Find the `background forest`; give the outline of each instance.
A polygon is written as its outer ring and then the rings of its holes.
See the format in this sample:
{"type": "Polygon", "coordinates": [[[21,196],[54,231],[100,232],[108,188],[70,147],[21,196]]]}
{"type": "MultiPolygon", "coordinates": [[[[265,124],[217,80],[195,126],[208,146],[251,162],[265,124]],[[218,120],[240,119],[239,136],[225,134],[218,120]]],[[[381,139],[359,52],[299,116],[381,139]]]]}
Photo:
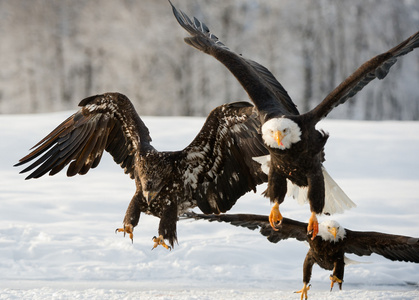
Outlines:
{"type": "MultiPolygon", "coordinates": [[[[216,60],[186,45],[182,39],[188,34],[177,24],[167,0],[121,0],[117,1],[53,0],[0,0],[0,114],[33,113],[75,109],[80,100],[90,95],[112,91],[124,93],[133,101],[140,115],[168,115],[205,116],[214,107],[226,102],[249,99],[232,75],[216,60]]],[[[389,49],[419,30],[419,1],[365,0],[340,1],[326,0],[311,1],[307,0],[233,0],[173,0],[174,5],[204,22],[229,48],[268,67],[287,90],[302,113],[317,104],[338,84],[366,60],[389,49]]],[[[419,50],[401,59],[392,69],[388,77],[382,81],[374,81],[353,99],[330,115],[335,118],[378,120],[384,119],[419,120],[419,50]]]]}

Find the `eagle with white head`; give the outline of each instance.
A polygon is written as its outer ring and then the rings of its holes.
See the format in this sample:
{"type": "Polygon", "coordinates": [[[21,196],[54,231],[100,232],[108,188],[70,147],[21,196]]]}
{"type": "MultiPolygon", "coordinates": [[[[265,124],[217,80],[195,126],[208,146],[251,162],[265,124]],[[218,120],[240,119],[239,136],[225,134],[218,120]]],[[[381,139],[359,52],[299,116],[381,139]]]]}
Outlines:
{"type": "MultiPolygon", "coordinates": [[[[321,102],[307,113],[300,114],[287,92],[267,68],[232,51],[215,36],[204,23],[195,18],[191,19],[183,12],[177,9],[172,4],[172,10],[178,22],[190,35],[184,39],[187,44],[217,59],[234,75],[246,91],[258,110],[261,118],[263,139],[269,150],[270,154],[268,188],[265,194],[274,204],[269,217],[273,228],[281,222],[282,216],[279,211],[279,207],[287,193],[287,180],[302,188],[307,188],[307,197],[310,204],[311,216],[308,223],[308,229],[313,232],[313,239],[318,231],[318,223],[316,215],[331,211],[325,211],[327,188],[326,176],[323,165],[324,159],[324,146],[329,135],[315,129],[316,124],[325,117],[337,106],[345,102],[356,94],[374,78],[383,79],[400,56],[407,54],[419,46],[419,31],[395,47],[367,61],[337,87],[321,102]]],[[[331,190],[334,200],[345,194],[337,187],[337,193],[331,190]]],[[[353,203],[345,197],[337,203],[348,203],[347,208],[354,207],[353,203]]]]}
{"type": "Polygon", "coordinates": [[[264,215],[244,214],[230,214],[208,215],[188,213],[182,217],[189,219],[202,219],[211,221],[225,222],[235,226],[244,227],[252,230],[259,229],[261,234],[266,237],[271,243],[276,243],[289,238],[308,243],[309,249],[305,257],[303,268],[303,288],[296,293],[301,293],[301,299],[307,299],[307,294],[310,287],[309,283],[311,278],[313,265],[317,264],[323,269],[332,271],[330,277],[332,290],[336,282],[342,290],[345,266],[355,261],[346,257],[345,254],[355,254],[359,256],[368,256],[374,253],[393,261],[399,261],[419,263],[419,238],[368,231],[353,231],[345,228],[336,221],[332,220],[326,220],[320,223],[318,235],[313,239],[312,234],[307,231],[308,224],[284,217],[281,224],[275,231],[270,224],[269,217],[264,215]]]}

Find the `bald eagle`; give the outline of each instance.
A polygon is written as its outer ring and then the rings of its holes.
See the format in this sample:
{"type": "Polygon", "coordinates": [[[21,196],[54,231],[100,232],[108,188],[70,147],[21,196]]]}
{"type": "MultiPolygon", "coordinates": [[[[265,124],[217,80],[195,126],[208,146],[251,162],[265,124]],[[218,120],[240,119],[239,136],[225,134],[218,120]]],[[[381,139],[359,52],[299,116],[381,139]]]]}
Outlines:
{"type": "Polygon", "coordinates": [[[183,12],[177,9],[172,5],[173,12],[178,22],[191,36],[184,39],[187,44],[214,57],[227,67],[240,83],[246,91],[258,110],[261,118],[263,140],[269,150],[269,168],[268,188],[265,194],[274,204],[270,216],[271,224],[273,228],[283,219],[279,211],[279,204],[282,203],[287,192],[287,180],[306,190],[308,200],[310,204],[311,216],[309,220],[309,231],[313,231],[313,239],[318,231],[318,223],[316,215],[324,212],[326,188],[323,163],[325,158],[324,147],[328,138],[328,134],[315,128],[316,124],[322,119],[326,117],[331,110],[353,96],[371,81],[376,78],[383,79],[388,73],[392,65],[396,63],[397,58],[406,54],[419,46],[419,32],[413,35],[397,46],[388,51],[369,60],[362,65],[336,88],[320,103],[312,110],[304,114],[300,114],[287,92],[267,68],[257,63],[233,52],[214,35],[210,31],[206,25],[195,18],[191,19],[183,12]]]}
{"type": "Polygon", "coordinates": [[[275,243],[290,238],[308,242],[310,248],[305,258],[303,268],[303,289],[297,292],[302,294],[301,299],[305,296],[306,300],[313,265],[317,264],[322,268],[326,270],[332,270],[333,272],[330,276],[332,290],[336,282],[341,290],[344,274],[345,260],[347,260],[344,253],[351,253],[360,256],[368,256],[374,253],[393,261],[401,261],[419,263],[419,238],[375,232],[354,231],[344,228],[337,222],[333,220],[327,220],[319,224],[319,231],[317,236],[313,239],[307,229],[308,224],[283,217],[282,224],[276,228],[279,230],[274,230],[270,225],[269,216],[246,214],[234,214],[206,215],[193,213],[189,212],[184,214],[184,218],[204,219],[210,221],[226,222],[236,226],[239,226],[254,230],[259,228],[262,235],[267,237],[270,242],[275,243]]]}
{"type": "Polygon", "coordinates": [[[82,175],[98,165],[105,149],[113,158],[136,183],[136,191],[127,209],[123,223],[123,227],[116,230],[129,234],[132,240],[134,227],[138,224],[141,212],[159,217],[158,238],[154,238],[154,248],[159,244],[171,249],[163,240],[167,240],[172,247],[177,240],[176,227],[178,215],[190,208],[197,206],[205,213],[218,213],[228,211],[243,194],[255,189],[257,185],[267,181],[267,175],[262,172],[259,164],[251,159],[255,156],[266,155],[268,152],[258,132],[260,123],[257,110],[249,102],[238,102],[219,106],[211,112],[201,130],[193,141],[183,150],[171,152],[159,152],[152,145],[148,129],[136,112],[130,100],[124,95],[117,93],[107,93],[89,97],[80,102],[81,109],[69,117],[32,148],[32,152],[20,160],[15,167],[36,160],[20,173],[32,171],[25,179],[38,178],[47,173],[54,175],[68,165],[67,176],[82,175]]]}

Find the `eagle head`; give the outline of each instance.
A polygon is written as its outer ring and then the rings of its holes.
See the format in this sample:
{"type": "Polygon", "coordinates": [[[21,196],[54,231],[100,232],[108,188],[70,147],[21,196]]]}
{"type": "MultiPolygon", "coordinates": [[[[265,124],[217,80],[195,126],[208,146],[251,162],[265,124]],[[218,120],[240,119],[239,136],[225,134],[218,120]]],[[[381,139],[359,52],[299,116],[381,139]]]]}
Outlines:
{"type": "Polygon", "coordinates": [[[273,118],[264,123],[262,127],[262,137],[265,143],[268,147],[280,149],[282,150],[291,148],[292,144],[299,142],[301,139],[301,130],[298,124],[292,120],[288,118],[284,117],[278,118],[273,118]]]}
{"type": "Polygon", "coordinates": [[[149,205],[150,203],[150,202],[156,198],[162,188],[161,181],[157,180],[143,179],[145,180],[141,180],[142,190],[143,195],[146,200],[149,205]]]}
{"type": "Polygon", "coordinates": [[[155,199],[165,185],[167,183],[163,179],[168,177],[172,171],[171,165],[165,162],[164,158],[160,157],[156,160],[149,156],[140,164],[140,174],[139,178],[141,183],[142,193],[148,204],[155,199]]]}
{"type": "Polygon", "coordinates": [[[345,238],[345,230],[337,221],[331,220],[327,220],[319,224],[319,230],[318,234],[324,241],[337,242],[345,238]]]}

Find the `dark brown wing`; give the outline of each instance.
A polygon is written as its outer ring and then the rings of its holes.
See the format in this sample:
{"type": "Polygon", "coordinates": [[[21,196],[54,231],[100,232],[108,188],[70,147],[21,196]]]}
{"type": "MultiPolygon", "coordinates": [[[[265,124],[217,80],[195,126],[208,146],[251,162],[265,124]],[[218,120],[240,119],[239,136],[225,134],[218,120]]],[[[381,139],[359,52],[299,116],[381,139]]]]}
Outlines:
{"type": "Polygon", "coordinates": [[[256,191],[256,186],[267,181],[267,175],[262,172],[260,164],[253,160],[253,157],[267,155],[268,151],[265,146],[259,133],[260,123],[258,112],[249,102],[237,102],[219,106],[211,112],[201,130],[191,144],[182,151],[184,174],[183,183],[191,193],[191,198],[197,201],[198,207],[205,213],[217,213],[224,212],[230,209],[240,197],[251,190],[256,191]]]}
{"type": "Polygon", "coordinates": [[[133,178],[136,152],[142,149],[151,149],[149,144],[151,140],[148,130],[136,112],[130,101],[126,96],[116,93],[109,93],[101,95],[93,96],[85,99],[80,102],[81,109],[71,116],[33,147],[33,151],[21,159],[15,166],[19,166],[36,159],[33,163],[20,172],[23,173],[36,169],[25,179],[38,178],[49,172],[49,176],[57,173],[70,163],[67,172],[68,177],[78,174],[84,174],[99,164],[104,150],[108,151],[113,157],[116,163],[120,164],[124,171],[133,178]]]}
{"type": "Polygon", "coordinates": [[[175,16],[180,25],[192,36],[184,39],[186,43],[214,57],[227,67],[244,88],[255,105],[264,118],[274,115],[276,116],[280,115],[299,114],[298,110],[286,91],[267,68],[253,61],[246,59],[232,51],[218,40],[216,36],[211,33],[206,25],[195,18],[192,20],[183,12],[177,9],[171,4],[175,16]]]}
{"type": "Polygon", "coordinates": [[[184,215],[188,218],[203,219],[211,222],[216,221],[229,223],[235,226],[247,228],[253,230],[260,228],[260,233],[267,238],[270,242],[275,243],[290,238],[294,238],[300,241],[308,241],[307,230],[307,223],[301,222],[286,218],[283,218],[281,226],[278,227],[278,231],[273,230],[269,222],[269,216],[249,214],[230,214],[210,215],[198,214],[191,212],[184,215]]]}
{"type": "Polygon", "coordinates": [[[364,88],[368,83],[376,78],[381,79],[385,78],[389,71],[392,65],[396,63],[398,57],[403,56],[419,46],[419,31],[400,44],[386,52],[375,57],[366,62],[362,65],[351,75],[346,79],[337,87],[316,107],[311,111],[307,113],[311,115],[316,122],[327,116],[330,111],[337,106],[343,103],[364,88]]]}
{"type": "Polygon", "coordinates": [[[345,253],[352,253],[361,256],[368,256],[374,253],[381,255],[388,259],[393,260],[419,263],[419,239],[411,237],[398,235],[387,234],[375,232],[362,232],[346,230],[346,238],[345,253]]]}

